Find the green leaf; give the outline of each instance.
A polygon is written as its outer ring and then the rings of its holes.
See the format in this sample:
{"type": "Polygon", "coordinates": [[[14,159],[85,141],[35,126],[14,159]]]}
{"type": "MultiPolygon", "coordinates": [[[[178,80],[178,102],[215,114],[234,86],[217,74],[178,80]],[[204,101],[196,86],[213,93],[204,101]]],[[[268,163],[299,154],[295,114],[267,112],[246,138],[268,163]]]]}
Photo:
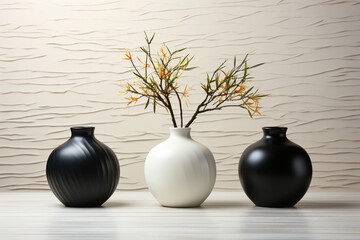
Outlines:
{"type": "Polygon", "coordinates": [[[187,63],[191,63],[189,62],[192,61],[194,57],[193,55],[190,59],[188,59],[187,63]]]}
{"type": "Polygon", "coordinates": [[[181,65],[185,62],[189,55],[188,53],[187,55],[184,55],[186,56],[182,58],[180,62],[180,66],[181,65]]]}
{"type": "Polygon", "coordinates": [[[137,92],[135,88],[130,84],[128,84],[129,88],[129,90],[134,91],[132,92],[137,92]]]}
{"type": "Polygon", "coordinates": [[[183,49],[175,50],[175,51],[171,53],[171,55],[175,55],[175,54],[183,51],[187,49],[185,48],[181,48],[183,49]]]}
{"type": "Polygon", "coordinates": [[[150,101],[150,99],[149,97],[144,108],[145,110],[148,106],[150,101]]]}
{"type": "Polygon", "coordinates": [[[155,34],[154,32],[149,42],[150,44],[152,42],[155,36],[155,34]]]}
{"type": "Polygon", "coordinates": [[[146,47],[140,47],[141,50],[147,54],[145,55],[149,55],[148,51],[144,48],[146,47]]]}
{"type": "Polygon", "coordinates": [[[239,66],[236,68],[240,69],[243,65],[247,59],[248,55],[247,53],[246,55],[239,66]]]}
{"type": "Polygon", "coordinates": [[[198,68],[199,67],[189,67],[191,68],[187,68],[183,69],[188,71],[191,70],[198,68]]]}
{"type": "Polygon", "coordinates": [[[253,117],[249,109],[246,108],[250,117],[253,118],[253,117]]]}
{"type": "Polygon", "coordinates": [[[251,92],[251,90],[255,87],[252,87],[246,91],[246,92],[242,95],[246,97],[249,92],[251,92]]]}
{"type": "Polygon", "coordinates": [[[206,86],[202,85],[201,84],[201,88],[207,93],[208,93],[208,86],[204,87],[206,86]]]}
{"type": "Polygon", "coordinates": [[[141,75],[137,74],[139,73],[134,72],[133,73],[136,77],[141,78],[141,75]]]}
{"type": "Polygon", "coordinates": [[[247,61],[245,61],[244,73],[243,78],[245,79],[247,75],[247,68],[248,70],[247,65],[247,61]]]}
{"type": "Polygon", "coordinates": [[[139,78],[146,82],[146,79],[144,77],[139,74],[135,72],[133,72],[134,75],[139,78]]]}
{"type": "Polygon", "coordinates": [[[172,56],[173,54],[169,48],[169,47],[165,45],[166,48],[170,55],[172,56]]]}
{"type": "Polygon", "coordinates": [[[265,64],[266,63],[260,63],[253,66],[247,68],[250,69],[258,67],[265,64]]]}
{"type": "Polygon", "coordinates": [[[147,41],[148,44],[152,44],[151,43],[155,36],[155,33],[153,34],[150,40],[149,39],[147,34],[146,31],[144,31],[146,43],[147,41]]]}

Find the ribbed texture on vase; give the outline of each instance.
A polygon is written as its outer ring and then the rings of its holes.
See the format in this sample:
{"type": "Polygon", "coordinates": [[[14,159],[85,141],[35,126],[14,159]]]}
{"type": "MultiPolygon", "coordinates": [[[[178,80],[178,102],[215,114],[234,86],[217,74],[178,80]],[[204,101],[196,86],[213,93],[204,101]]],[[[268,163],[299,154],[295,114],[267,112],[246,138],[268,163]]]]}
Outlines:
{"type": "Polygon", "coordinates": [[[73,136],[65,143],[54,150],[49,157],[46,170],[47,177],[50,187],[55,195],[64,205],[72,207],[92,207],[102,205],[112,194],[115,190],[119,180],[120,174],[118,161],[113,151],[105,145],[100,142],[93,137],[73,136]]]}

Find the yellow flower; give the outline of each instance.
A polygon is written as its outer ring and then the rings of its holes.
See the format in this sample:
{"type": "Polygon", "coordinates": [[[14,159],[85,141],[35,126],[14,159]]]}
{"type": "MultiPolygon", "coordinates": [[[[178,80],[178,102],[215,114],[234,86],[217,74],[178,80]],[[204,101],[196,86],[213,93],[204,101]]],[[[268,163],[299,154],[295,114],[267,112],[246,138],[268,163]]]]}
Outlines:
{"type": "Polygon", "coordinates": [[[127,105],[129,105],[134,102],[136,103],[138,101],[139,97],[135,97],[129,96],[131,97],[124,98],[130,101],[127,105]]]}
{"type": "Polygon", "coordinates": [[[239,88],[235,89],[234,93],[235,91],[235,93],[239,93],[243,92],[246,88],[245,86],[239,86],[239,88]]]}
{"type": "Polygon", "coordinates": [[[165,71],[162,67],[159,72],[159,77],[162,79],[164,79],[165,73],[165,71]]]}
{"type": "Polygon", "coordinates": [[[189,90],[187,89],[187,85],[186,85],[183,92],[182,93],[181,99],[188,97],[189,97],[189,90]]]}
{"type": "Polygon", "coordinates": [[[257,114],[262,115],[259,111],[259,109],[263,108],[261,107],[259,107],[259,98],[254,98],[251,96],[248,98],[250,99],[254,102],[253,103],[250,104],[252,105],[254,103],[255,105],[255,109],[251,109],[253,110],[252,116],[254,116],[257,112],[257,114]]]}
{"type": "Polygon", "coordinates": [[[128,88],[127,85],[123,85],[119,84],[118,86],[119,86],[121,90],[118,92],[121,94],[126,94],[128,92],[128,88]]]}
{"type": "Polygon", "coordinates": [[[151,66],[149,65],[151,64],[146,63],[148,64],[143,63],[140,59],[141,58],[137,57],[138,61],[144,65],[142,68],[143,69],[151,66]]]}
{"type": "Polygon", "coordinates": [[[163,58],[167,58],[167,53],[164,48],[164,47],[163,45],[160,49],[160,52],[163,58]]]}
{"type": "Polygon", "coordinates": [[[253,117],[257,112],[259,115],[263,115],[259,112],[259,109],[262,107],[256,106],[255,105],[255,109],[253,113],[252,114],[253,117]]]}
{"type": "Polygon", "coordinates": [[[129,51],[125,48],[124,48],[126,52],[125,55],[127,57],[122,59],[126,60],[132,60],[132,56],[130,52],[131,51],[129,51]]]}

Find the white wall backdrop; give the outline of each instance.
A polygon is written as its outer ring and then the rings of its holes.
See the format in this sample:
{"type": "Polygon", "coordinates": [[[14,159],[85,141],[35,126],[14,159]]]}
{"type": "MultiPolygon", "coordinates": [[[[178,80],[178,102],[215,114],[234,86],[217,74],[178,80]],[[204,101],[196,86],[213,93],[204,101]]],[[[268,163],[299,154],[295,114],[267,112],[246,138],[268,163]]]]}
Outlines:
{"type": "Polygon", "coordinates": [[[234,109],[202,115],[192,126],[193,137],[209,147],[217,159],[218,174],[215,190],[241,190],[237,172],[238,160],[245,147],[260,138],[262,126],[281,125],[289,127],[288,137],[308,150],[313,161],[314,175],[310,190],[347,191],[360,190],[360,14],[360,3],[356,0],[333,1],[323,0],[266,0],[183,0],[179,1],[159,0],[88,0],[74,1],[52,0],[0,0],[0,190],[39,189],[48,189],[45,174],[46,160],[52,149],[64,142],[70,135],[69,127],[77,125],[95,125],[97,138],[115,150],[121,164],[121,180],[118,188],[122,190],[137,190],[146,189],[143,173],[144,160],[148,151],[168,136],[168,128],[171,124],[169,116],[163,110],[155,115],[150,111],[143,111],[144,103],[127,108],[126,101],[119,93],[119,85],[133,79],[129,62],[123,60],[125,46],[139,56],[138,47],[144,45],[144,30],[150,34],[156,32],[155,44],[166,42],[171,49],[187,47],[189,52],[195,56],[193,65],[200,67],[184,76],[184,81],[193,86],[190,109],[186,113],[187,119],[201,98],[202,92],[198,86],[205,76],[224,60],[251,52],[249,64],[266,62],[265,66],[252,70],[253,85],[272,95],[262,101],[262,116],[251,121],[246,112],[234,109]]]}

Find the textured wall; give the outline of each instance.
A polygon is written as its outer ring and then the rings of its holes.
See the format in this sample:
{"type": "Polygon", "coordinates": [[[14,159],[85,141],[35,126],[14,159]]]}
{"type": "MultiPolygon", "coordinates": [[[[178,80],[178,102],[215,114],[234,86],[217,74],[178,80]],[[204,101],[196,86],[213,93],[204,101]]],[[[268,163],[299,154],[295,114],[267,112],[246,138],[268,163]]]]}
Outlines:
{"type": "Polygon", "coordinates": [[[195,89],[191,97],[192,109],[202,96],[197,83],[225,59],[251,52],[250,63],[266,62],[267,64],[253,71],[254,85],[272,96],[263,101],[263,116],[250,121],[246,112],[234,108],[201,116],[192,126],[194,138],[208,146],[213,152],[217,161],[218,173],[216,190],[237,190],[241,188],[237,176],[237,165],[239,157],[246,146],[260,138],[262,126],[281,125],[289,127],[289,138],[306,148],[313,159],[314,174],[311,190],[351,191],[360,189],[360,108],[359,104],[360,96],[360,3],[356,0],[335,1],[307,0],[299,1],[227,0],[172,1],[164,0],[103,0],[79,1],[1,0],[0,8],[0,190],[29,189],[48,189],[44,169],[50,151],[69,137],[69,127],[76,125],[92,125],[96,127],[96,137],[114,149],[121,164],[121,182],[118,189],[134,190],[145,189],[143,166],[146,153],[155,145],[167,137],[170,120],[165,111],[154,115],[149,111],[143,111],[144,103],[127,108],[118,86],[132,77],[129,63],[123,60],[125,46],[136,53],[138,47],[144,45],[143,31],[157,32],[156,43],[164,41],[172,48],[187,47],[195,56],[194,65],[200,67],[185,75],[184,81],[189,81],[195,89]]]}

